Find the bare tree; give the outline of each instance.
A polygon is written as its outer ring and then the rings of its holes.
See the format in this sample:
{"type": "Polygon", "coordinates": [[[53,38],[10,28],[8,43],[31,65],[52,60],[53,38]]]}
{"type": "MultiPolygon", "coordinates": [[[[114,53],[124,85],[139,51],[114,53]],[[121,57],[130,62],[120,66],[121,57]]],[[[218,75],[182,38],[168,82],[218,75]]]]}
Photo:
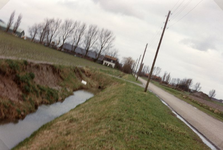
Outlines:
{"type": "Polygon", "coordinates": [[[143,66],[143,68],[141,72],[140,76],[147,76],[149,71],[149,66],[143,66]]]}
{"type": "Polygon", "coordinates": [[[213,88],[210,92],[209,90],[209,96],[211,99],[215,97],[216,96],[216,92],[213,88]]]}
{"type": "Polygon", "coordinates": [[[130,57],[124,57],[123,60],[123,64],[124,64],[122,69],[123,71],[123,72],[131,74],[132,73],[132,69],[134,64],[134,60],[130,57]]]}
{"type": "Polygon", "coordinates": [[[199,91],[201,90],[201,87],[199,82],[194,85],[194,90],[198,92],[199,91]]]}
{"type": "Polygon", "coordinates": [[[30,35],[31,41],[33,41],[34,40],[38,32],[38,24],[34,24],[31,28],[30,26],[28,30],[30,35]]]}
{"type": "Polygon", "coordinates": [[[69,19],[65,20],[61,27],[61,39],[62,43],[60,47],[60,49],[62,49],[66,40],[73,34],[74,30],[74,28],[75,28],[77,24],[74,24],[72,20],[67,20],[69,19]]]}
{"type": "Polygon", "coordinates": [[[161,68],[159,67],[153,67],[155,68],[153,72],[154,75],[157,76],[160,74],[161,70],[161,68]]]}
{"type": "Polygon", "coordinates": [[[182,90],[186,91],[190,91],[190,87],[192,84],[192,79],[188,79],[184,78],[186,79],[181,80],[179,84],[176,86],[182,90]]]}
{"type": "Polygon", "coordinates": [[[47,37],[48,32],[49,30],[49,26],[51,22],[51,20],[49,19],[45,19],[45,21],[43,23],[39,24],[39,36],[40,34],[39,41],[41,43],[45,42],[44,41],[47,37]]]}
{"type": "Polygon", "coordinates": [[[97,58],[94,60],[97,61],[103,51],[104,52],[106,50],[107,50],[112,47],[113,47],[113,43],[115,39],[114,35],[113,34],[110,30],[105,29],[101,29],[101,31],[99,33],[99,41],[98,45],[99,45],[98,49],[97,58]]]}
{"type": "Polygon", "coordinates": [[[50,18],[48,27],[47,32],[47,45],[49,46],[54,38],[56,37],[59,31],[60,23],[61,25],[61,20],[59,19],[54,20],[56,19],[51,19],[50,18]]]}
{"type": "Polygon", "coordinates": [[[166,81],[165,79],[166,84],[169,84],[171,80],[170,72],[166,77],[166,81]]]}
{"type": "Polygon", "coordinates": [[[85,33],[85,37],[84,41],[85,49],[86,53],[85,51],[85,57],[86,57],[90,48],[92,48],[98,39],[98,27],[95,25],[90,25],[88,29],[87,33],[85,33]]]}
{"type": "Polygon", "coordinates": [[[8,32],[13,23],[15,14],[15,12],[14,10],[11,14],[7,25],[6,32],[8,32]]]}
{"type": "Polygon", "coordinates": [[[72,48],[75,53],[76,48],[78,47],[81,42],[83,36],[86,29],[86,24],[84,23],[81,24],[79,21],[77,24],[77,28],[76,26],[73,36],[72,48]]]}
{"type": "Polygon", "coordinates": [[[156,70],[156,66],[154,66],[153,70],[152,75],[156,75],[154,73],[156,70]]]}
{"type": "Polygon", "coordinates": [[[186,82],[186,84],[190,90],[191,84],[192,86],[193,80],[192,79],[187,79],[186,82]]]}
{"type": "Polygon", "coordinates": [[[171,83],[170,84],[175,87],[176,85],[177,78],[176,80],[176,78],[172,78],[171,81],[171,83]]]}
{"type": "Polygon", "coordinates": [[[168,73],[166,72],[165,72],[162,78],[162,82],[165,82],[166,81],[166,77],[168,73]]]}
{"type": "Polygon", "coordinates": [[[38,26],[38,30],[39,40],[40,44],[41,42],[45,37],[46,33],[44,31],[44,24],[43,23],[39,23],[38,26]]]}
{"type": "Polygon", "coordinates": [[[177,88],[180,84],[180,79],[178,77],[176,80],[176,86],[177,88]]]}
{"type": "Polygon", "coordinates": [[[17,33],[16,32],[21,23],[22,17],[22,15],[20,14],[17,19],[17,20],[14,25],[13,32],[13,33],[17,33]]]}
{"type": "Polygon", "coordinates": [[[147,66],[146,67],[145,73],[148,74],[149,74],[150,70],[150,68],[151,67],[147,66]]]}
{"type": "Polygon", "coordinates": [[[110,56],[116,58],[118,57],[118,49],[114,49],[116,48],[112,49],[108,49],[110,50],[105,54],[110,56]]]}
{"type": "Polygon", "coordinates": [[[141,72],[142,74],[146,74],[146,72],[147,66],[143,66],[143,68],[141,72]]]}

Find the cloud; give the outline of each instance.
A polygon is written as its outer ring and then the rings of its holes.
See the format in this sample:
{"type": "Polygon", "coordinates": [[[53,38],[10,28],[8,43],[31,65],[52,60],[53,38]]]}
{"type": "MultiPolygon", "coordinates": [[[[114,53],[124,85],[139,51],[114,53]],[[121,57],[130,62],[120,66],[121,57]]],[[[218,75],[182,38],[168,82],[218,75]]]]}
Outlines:
{"type": "Polygon", "coordinates": [[[1,0],[0,3],[0,9],[6,5],[9,0],[1,0]]]}
{"type": "Polygon", "coordinates": [[[221,0],[214,0],[219,7],[223,10],[223,1],[221,0]]]}
{"type": "Polygon", "coordinates": [[[215,50],[216,50],[216,47],[214,43],[214,40],[209,38],[202,39],[196,38],[198,39],[185,39],[180,42],[181,43],[182,43],[194,49],[202,51],[215,50]]]}
{"type": "Polygon", "coordinates": [[[67,0],[61,0],[57,2],[59,5],[64,5],[62,6],[68,7],[72,9],[77,8],[78,4],[79,5],[77,1],[67,0]]]}
{"type": "Polygon", "coordinates": [[[95,1],[95,3],[100,5],[104,10],[119,14],[130,16],[132,16],[136,17],[140,19],[143,19],[143,16],[138,9],[136,9],[135,5],[130,1],[126,1],[114,0],[110,1],[112,0],[107,1],[103,0],[93,0],[94,3],[95,1]]]}

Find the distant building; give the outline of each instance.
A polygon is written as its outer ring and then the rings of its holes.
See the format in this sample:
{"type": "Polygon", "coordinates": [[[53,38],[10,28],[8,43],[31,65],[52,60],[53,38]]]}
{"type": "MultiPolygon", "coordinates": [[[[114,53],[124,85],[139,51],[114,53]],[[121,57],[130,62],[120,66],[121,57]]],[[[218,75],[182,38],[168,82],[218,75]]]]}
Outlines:
{"type": "MultiPolygon", "coordinates": [[[[25,34],[24,30],[23,30],[19,28],[18,28],[15,34],[17,36],[21,38],[25,36],[25,34]]],[[[5,22],[0,19],[0,30],[5,31],[6,31],[7,25],[6,26],[5,22]]],[[[13,31],[13,26],[11,26],[8,32],[14,34],[13,31]]]]}
{"type": "Polygon", "coordinates": [[[114,68],[115,66],[115,64],[117,60],[118,59],[110,56],[106,55],[104,56],[103,65],[114,68]]]}
{"type": "MultiPolygon", "coordinates": [[[[74,53],[73,48],[71,44],[67,43],[65,43],[63,47],[64,50],[63,51],[67,53],[71,54],[78,57],[83,57],[85,56],[86,50],[82,48],[78,47],[74,50],[76,51],[74,53]]],[[[95,60],[97,57],[97,53],[95,51],[89,50],[86,57],[87,57],[87,59],[91,60],[95,60]]],[[[97,62],[102,64],[104,57],[103,55],[100,55],[98,60],[97,62]]]]}

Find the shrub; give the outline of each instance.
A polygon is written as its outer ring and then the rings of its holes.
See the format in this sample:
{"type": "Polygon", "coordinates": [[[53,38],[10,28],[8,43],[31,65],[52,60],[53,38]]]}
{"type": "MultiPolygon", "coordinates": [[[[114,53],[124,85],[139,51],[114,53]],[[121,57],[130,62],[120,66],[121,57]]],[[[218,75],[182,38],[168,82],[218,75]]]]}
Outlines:
{"type": "Polygon", "coordinates": [[[23,64],[27,66],[28,64],[27,60],[25,60],[24,59],[23,64]]]}
{"type": "Polygon", "coordinates": [[[35,74],[31,72],[30,71],[29,75],[32,80],[35,78],[35,74]]]}
{"type": "Polygon", "coordinates": [[[6,60],[6,61],[11,69],[15,71],[19,71],[19,69],[20,69],[18,64],[17,63],[17,62],[10,60],[6,60]]]}

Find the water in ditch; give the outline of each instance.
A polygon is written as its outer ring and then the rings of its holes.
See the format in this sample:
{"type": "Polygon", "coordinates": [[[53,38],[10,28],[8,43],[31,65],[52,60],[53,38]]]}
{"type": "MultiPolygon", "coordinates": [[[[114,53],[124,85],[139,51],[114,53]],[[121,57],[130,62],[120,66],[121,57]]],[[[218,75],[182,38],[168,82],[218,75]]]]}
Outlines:
{"type": "Polygon", "coordinates": [[[18,123],[10,123],[2,125],[0,125],[0,150],[7,150],[12,148],[29,136],[35,131],[48,122],[49,122],[74,108],[79,104],[83,103],[84,102],[88,99],[94,96],[92,93],[83,90],[79,90],[79,91],[74,92],[74,94],[65,99],[63,102],[59,102],[49,105],[40,105],[36,112],[33,113],[26,116],[24,120],[19,120],[18,123]]]}

